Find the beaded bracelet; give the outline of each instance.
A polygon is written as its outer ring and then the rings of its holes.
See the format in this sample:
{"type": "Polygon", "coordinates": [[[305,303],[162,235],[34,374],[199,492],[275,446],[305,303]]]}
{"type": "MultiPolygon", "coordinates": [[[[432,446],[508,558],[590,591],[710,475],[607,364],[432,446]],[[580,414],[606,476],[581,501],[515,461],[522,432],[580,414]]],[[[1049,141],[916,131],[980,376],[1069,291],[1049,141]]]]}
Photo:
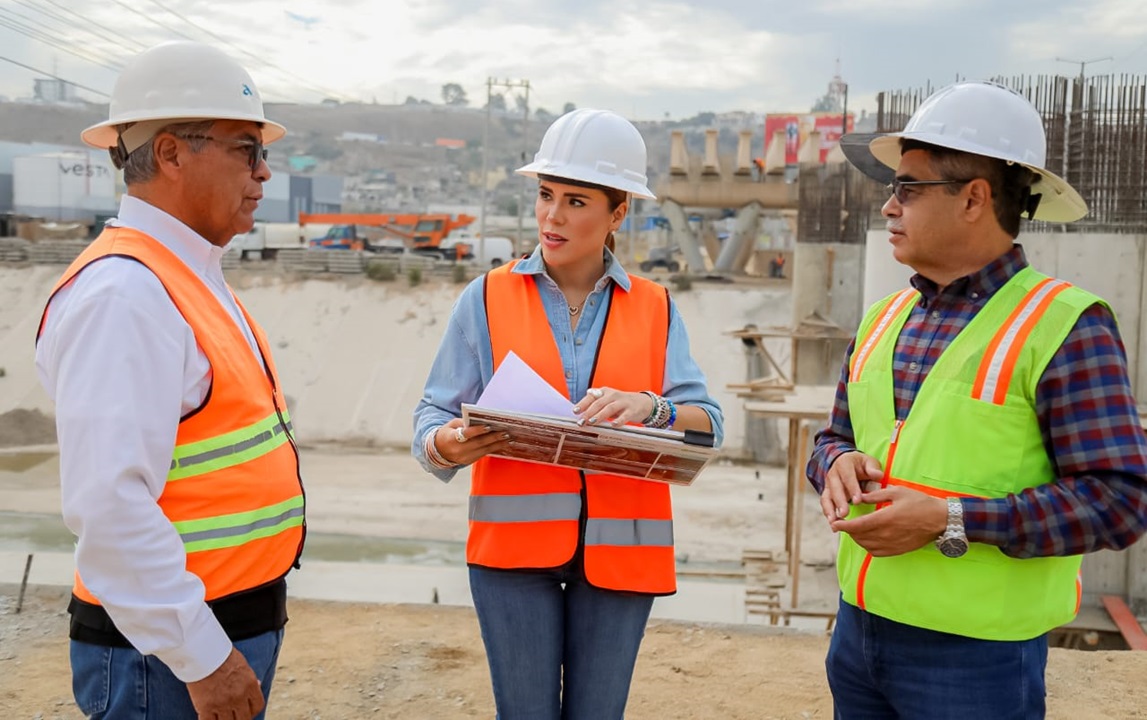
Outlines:
{"type": "Polygon", "coordinates": [[[640,391],[652,400],[652,406],[650,412],[640,423],[644,426],[648,426],[653,422],[656,417],[659,405],[659,399],[657,395],[650,391],[640,391]]]}
{"type": "Polygon", "coordinates": [[[442,427],[441,425],[434,428],[428,433],[424,442],[424,452],[431,465],[439,469],[447,470],[452,469],[459,465],[452,463],[443,457],[437,447],[435,440],[438,429],[442,427]]]}
{"type": "Polygon", "coordinates": [[[665,397],[656,395],[649,391],[641,391],[645,394],[649,395],[654,402],[654,407],[650,414],[641,422],[644,426],[653,428],[662,429],[670,427],[675,423],[677,412],[676,405],[665,397]]]}

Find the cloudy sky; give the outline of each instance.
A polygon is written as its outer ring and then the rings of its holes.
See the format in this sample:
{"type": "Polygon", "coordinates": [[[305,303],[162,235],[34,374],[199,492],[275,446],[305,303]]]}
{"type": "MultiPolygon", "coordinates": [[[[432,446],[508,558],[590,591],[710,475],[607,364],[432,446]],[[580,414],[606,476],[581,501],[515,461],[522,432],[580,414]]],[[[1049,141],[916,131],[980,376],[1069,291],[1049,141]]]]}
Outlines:
{"type": "Polygon", "coordinates": [[[267,101],[313,102],[325,97],[383,103],[401,102],[409,96],[441,102],[443,83],[460,83],[475,107],[484,106],[486,77],[530,80],[530,105],[558,112],[565,103],[613,109],[634,119],[683,118],[704,111],[805,112],[824,91],[839,58],[851,109],[874,109],[876,92],[999,75],[1079,74],[1083,60],[1086,74],[1147,74],[1147,16],[1139,0],[646,0],[0,0],[0,95],[15,99],[30,96],[34,68],[110,94],[117,69],[133,53],[165,39],[191,38],[216,43],[248,67],[267,101]]]}

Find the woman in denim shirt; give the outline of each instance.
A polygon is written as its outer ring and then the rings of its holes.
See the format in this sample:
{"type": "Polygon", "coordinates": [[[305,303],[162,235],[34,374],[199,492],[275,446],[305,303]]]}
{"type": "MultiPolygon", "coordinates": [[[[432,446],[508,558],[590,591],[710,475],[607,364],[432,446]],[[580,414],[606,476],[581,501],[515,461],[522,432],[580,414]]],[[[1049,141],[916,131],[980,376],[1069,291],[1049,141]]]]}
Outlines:
{"type": "Polygon", "coordinates": [[[476,401],[496,370],[491,327],[520,354],[548,357],[548,376],[566,380],[558,390],[577,400],[574,410],[586,424],[623,424],[711,432],[719,445],[723,432],[722,415],[690,353],[682,318],[661,287],[627,274],[613,254],[613,236],[629,208],[629,195],[655,199],[645,184],[645,145],[635,127],[614,113],[580,108],[559,118],[548,130],[534,161],[517,172],[539,179],[535,210],[539,228],[538,247],[526,258],[473,281],[458,298],[414,416],[413,454],[428,472],[448,482],[461,466],[474,464],[468,549],[471,589],[489,662],[499,719],[607,720],[623,716],[634,665],[654,597],[675,591],[668,487],[662,484],[487,457],[503,448],[508,437],[479,426],[463,427],[460,405],[476,401]],[[610,371],[612,377],[661,377],[661,387],[617,389],[627,381],[591,386],[592,379],[610,371]],[[638,309],[664,309],[665,327],[646,328],[625,319],[638,309]],[[664,352],[664,369],[630,370],[624,354],[634,350],[632,368],[649,368],[640,356],[664,352]],[[547,325],[557,353],[536,350],[547,325]],[[525,302],[496,304],[508,297],[525,298],[525,302]]]}

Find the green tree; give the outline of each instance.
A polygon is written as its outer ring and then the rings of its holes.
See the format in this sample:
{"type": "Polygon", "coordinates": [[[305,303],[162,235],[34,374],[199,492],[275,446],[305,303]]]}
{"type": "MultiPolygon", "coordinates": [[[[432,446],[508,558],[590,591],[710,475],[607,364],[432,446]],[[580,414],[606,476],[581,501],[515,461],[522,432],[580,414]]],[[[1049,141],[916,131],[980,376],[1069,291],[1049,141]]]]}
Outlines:
{"type": "Polygon", "coordinates": [[[571,112],[576,109],[576,105],[571,102],[566,102],[563,108],[563,114],[571,112]]]}
{"type": "Polygon", "coordinates": [[[489,103],[490,109],[497,112],[506,112],[506,103],[504,95],[499,93],[490,95],[489,103]]]}
{"type": "Polygon", "coordinates": [[[465,91],[459,83],[447,83],[442,86],[442,97],[445,104],[452,106],[467,106],[469,102],[465,91]]]}

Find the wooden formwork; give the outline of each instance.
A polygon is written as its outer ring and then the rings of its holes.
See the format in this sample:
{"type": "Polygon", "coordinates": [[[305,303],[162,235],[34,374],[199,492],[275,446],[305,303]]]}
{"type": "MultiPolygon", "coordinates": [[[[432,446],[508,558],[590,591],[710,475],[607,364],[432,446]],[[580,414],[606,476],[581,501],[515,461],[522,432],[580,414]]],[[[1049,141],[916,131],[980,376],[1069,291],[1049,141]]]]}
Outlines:
{"type": "Polygon", "coordinates": [[[826,622],[825,632],[830,634],[835,622],[836,612],[805,610],[785,605],[782,599],[782,593],[789,584],[790,558],[786,552],[766,549],[745,549],[742,554],[742,564],[745,576],[745,609],[748,620],[757,615],[768,619],[770,625],[789,625],[792,617],[823,618],[826,622]]]}

